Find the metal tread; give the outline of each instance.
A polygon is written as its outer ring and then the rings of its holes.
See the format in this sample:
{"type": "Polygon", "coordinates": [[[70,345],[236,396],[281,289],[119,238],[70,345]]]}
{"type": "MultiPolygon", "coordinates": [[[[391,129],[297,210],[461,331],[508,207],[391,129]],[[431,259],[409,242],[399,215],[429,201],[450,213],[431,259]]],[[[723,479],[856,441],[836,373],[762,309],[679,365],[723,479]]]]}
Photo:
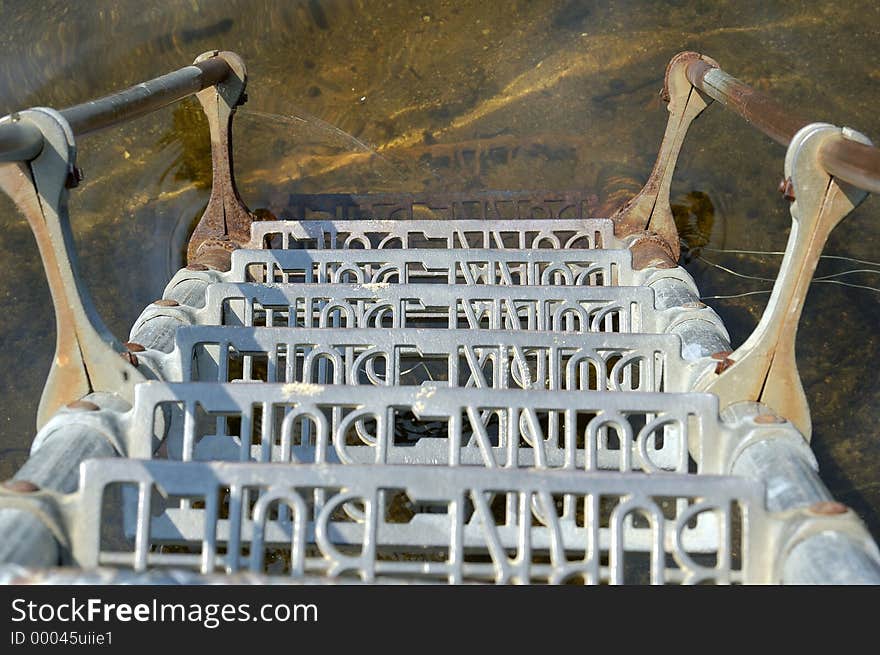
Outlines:
{"type": "Polygon", "coordinates": [[[388,387],[287,383],[147,382],[137,386],[134,408],[126,416],[129,454],[148,457],[162,441],[165,426],[159,420],[165,409],[173,410],[164,456],[185,460],[202,459],[406,464],[493,467],[532,467],[689,472],[703,470],[699,454],[706,435],[716,435],[723,429],[718,416],[717,399],[710,394],[615,391],[590,392],[511,389],[470,389],[431,385],[388,387]]]}
{"type": "Polygon", "coordinates": [[[411,328],[326,328],[186,326],[176,330],[174,352],[159,355],[164,379],[186,381],[233,381],[304,382],[322,384],[368,384],[382,386],[418,385],[426,382],[473,388],[498,388],[655,391],[676,390],[675,383],[686,380],[679,338],[669,335],[598,333],[584,334],[510,330],[442,330],[411,328]]]}
{"type": "MultiPolygon", "coordinates": [[[[559,332],[631,332],[658,333],[663,331],[665,312],[654,309],[653,292],[647,287],[610,287],[586,286],[566,287],[369,283],[365,284],[229,283],[220,282],[207,285],[204,306],[197,308],[174,308],[151,307],[133,327],[132,334],[151,316],[185,312],[195,325],[221,325],[316,327],[381,327],[385,328],[422,327],[479,329],[540,330],[559,332]]],[[[179,277],[168,285],[172,289],[179,277]]]]}
{"type": "Polygon", "coordinates": [[[471,284],[524,285],[627,285],[632,280],[631,253],[627,250],[548,250],[448,249],[429,248],[425,249],[364,250],[360,249],[292,250],[240,249],[232,252],[231,271],[222,275],[223,280],[230,282],[264,281],[268,282],[343,283],[408,283],[420,281],[471,284]]]}
{"type": "Polygon", "coordinates": [[[257,221],[252,224],[249,248],[286,249],[395,249],[434,248],[457,249],[461,248],[530,249],[583,249],[620,247],[614,236],[612,220],[604,219],[564,219],[548,220],[520,219],[491,221],[468,219],[436,220],[313,220],[257,221]]]}
{"type": "Polygon", "coordinates": [[[316,574],[370,581],[383,576],[458,582],[619,582],[638,571],[645,583],[739,582],[747,565],[748,539],[757,536],[764,516],[762,485],[746,479],[726,476],[643,475],[627,473],[491,469],[456,467],[350,466],[120,460],[91,460],[83,465],[80,491],[66,509],[72,512],[77,505],[105,508],[105,513],[87,512],[75,529],[74,550],[85,554],[80,563],[85,569],[101,565],[126,566],[138,571],[162,566],[234,573],[244,568],[299,577],[316,574]],[[127,535],[113,535],[102,529],[119,493],[128,498],[127,535]],[[198,510],[181,507],[178,500],[203,508],[198,510]],[[174,542],[188,544],[185,548],[161,546],[174,542]]]}

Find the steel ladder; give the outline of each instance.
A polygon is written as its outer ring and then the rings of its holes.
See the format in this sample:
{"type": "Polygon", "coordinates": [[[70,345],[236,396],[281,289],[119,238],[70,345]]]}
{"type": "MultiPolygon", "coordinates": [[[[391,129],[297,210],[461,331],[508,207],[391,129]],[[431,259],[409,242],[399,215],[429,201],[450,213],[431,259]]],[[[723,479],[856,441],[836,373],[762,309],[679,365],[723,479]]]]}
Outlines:
{"type": "Polygon", "coordinates": [[[771,301],[753,337],[732,353],[729,334],[678,261],[678,244],[668,207],[669,181],[686,129],[728,79],[712,60],[689,52],[674,58],[666,74],[670,121],[654,171],[642,192],[610,218],[593,218],[589,194],[505,192],[439,195],[288,195],[273,211],[277,219],[255,221],[236,192],[231,164],[231,121],[247,80],[242,61],[231,53],[212,51],[158,86],[167,99],[196,91],[210,118],[215,173],[211,201],[189,244],[189,264],[172,278],[160,299],[143,310],[124,345],[108,334],[77,277],[64,200],[75,160],[74,135],[87,122],[80,110],[29,110],[0,124],[34,126],[45,144],[35,157],[3,165],[0,181],[34,227],[55,301],[59,333],[56,363],[43,396],[31,458],[0,494],[1,580],[59,582],[300,582],[693,583],[880,582],[880,552],[856,514],[832,499],[819,478],[809,444],[809,417],[793,358],[794,327],[821,239],[860,199],[855,187],[816,162],[843,138],[870,149],[862,135],[823,124],[808,124],[789,137],[786,162],[795,226],[771,301]]]}

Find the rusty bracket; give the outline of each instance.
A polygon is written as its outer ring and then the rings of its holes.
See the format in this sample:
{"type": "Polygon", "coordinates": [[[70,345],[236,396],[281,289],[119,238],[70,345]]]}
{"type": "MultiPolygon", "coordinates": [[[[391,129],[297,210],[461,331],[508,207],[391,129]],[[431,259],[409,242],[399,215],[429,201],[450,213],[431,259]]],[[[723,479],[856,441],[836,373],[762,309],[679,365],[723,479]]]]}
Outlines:
{"type": "Polygon", "coordinates": [[[808,441],[811,435],[810,413],[796,364],[795,346],[798,323],[813,274],[829,234],[842,219],[866,197],[866,193],[830,175],[821,165],[819,155],[825,143],[843,137],[862,144],[871,145],[867,137],[852,130],[816,122],[804,127],[793,137],[785,158],[785,180],[790,179],[794,198],[791,206],[792,228],[780,270],[767,306],[757,326],[745,343],[728,356],[729,365],[698,381],[696,390],[717,394],[723,408],[739,401],[760,401],[792,422],[808,441]]]}
{"type": "Polygon", "coordinates": [[[687,78],[688,65],[695,61],[700,61],[711,67],[718,67],[717,63],[709,57],[693,52],[678,53],[670,62],[665,73],[663,96],[668,102],[668,122],[655,164],[648,180],[640,191],[611,217],[615,224],[615,234],[622,239],[629,239],[634,256],[634,268],[643,267],[651,262],[662,262],[665,267],[676,266],[680,253],[679,239],[669,201],[671,180],[686,133],[693,121],[713,100],[695,88],[687,78]]]}
{"type": "Polygon", "coordinates": [[[208,204],[189,241],[187,252],[187,263],[206,265],[219,270],[229,270],[232,251],[245,245],[250,241],[250,229],[254,216],[241,199],[235,184],[233,168],[232,121],[236,108],[246,100],[247,71],[243,60],[235,53],[224,51],[209,51],[196,58],[195,64],[216,57],[224,58],[232,72],[225,80],[196,94],[208,119],[211,141],[213,171],[212,190],[208,204]]]}
{"type": "Polygon", "coordinates": [[[133,386],[146,378],[125,357],[127,350],[105,327],[77,270],[77,259],[67,211],[68,188],[75,185],[77,178],[75,163],[76,150],[72,131],[60,112],[45,108],[35,108],[19,113],[15,119],[8,117],[0,119],[0,123],[17,120],[29,123],[42,132],[43,144],[39,153],[29,162],[0,163],[0,187],[13,201],[28,221],[38,246],[53,301],[56,320],[56,351],[38,408],[37,427],[42,427],[54,413],[64,405],[95,391],[114,392],[133,403],[133,386]]]}

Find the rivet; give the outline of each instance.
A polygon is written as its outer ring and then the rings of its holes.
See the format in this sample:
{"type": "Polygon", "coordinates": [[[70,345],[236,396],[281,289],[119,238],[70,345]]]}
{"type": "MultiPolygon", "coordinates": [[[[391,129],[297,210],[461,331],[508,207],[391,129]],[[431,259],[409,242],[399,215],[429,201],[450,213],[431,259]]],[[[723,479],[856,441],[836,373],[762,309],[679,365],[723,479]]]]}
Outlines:
{"type": "Polygon", "coordinates": [[[790,177],[782,179],[778,186],[778,191],[782,194],[784,198],[790,202],[794,201],[795,197],[793,184],[790,177]]]}
{"type": "Polygon", "coordinates": [[[736,362],[728,357],[732,354],[732,351],[720,351],[710,355],[714,359],[719,360],[714,372],[719,375],[732,366],[736,362]]]}

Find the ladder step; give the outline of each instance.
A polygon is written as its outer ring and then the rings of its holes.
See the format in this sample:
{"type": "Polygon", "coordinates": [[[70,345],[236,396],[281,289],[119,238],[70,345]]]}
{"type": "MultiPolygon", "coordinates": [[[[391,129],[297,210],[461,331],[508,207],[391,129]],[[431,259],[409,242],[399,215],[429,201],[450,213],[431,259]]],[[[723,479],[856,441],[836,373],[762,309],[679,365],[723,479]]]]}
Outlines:
{"type": "Polygon", "coordinates": [[[467,248],[526,249],[581,249],[622,247],[613,234],[613,222],[607,219],[509,220],[380,220],[358,220],[255,221],[252,225],[250,248],[305,249],[411,249],[432,248],[455,249],[467,248]]]}
{"type": "Polygon", "coordinates": [[[315,574],[367,580],[384,577],[459,582],[555,582],[620,583],[636,572],[640,582],[741,582],[748,544],[743,522],[748,518],[749,531],[759,529],[764,521],[762,485],[740,477],[570,472],[456,467],[350,466],[120,460],[92,460],[83,465],[78,503],[104,512],[84,512],[74,549],[86,554],[81,563],[86,568],[102,565],[125,566],[140,570],[168,566],[197,569],[203,573],[267,570],[296,577],[315,574]],[[119,489],[130,501],[125,518],[125,535],[107,536],[102,524],[119,489]]]}
{"type": "MultiPolygon", "coordinates": [[[[601,287],[589,286],[563,287],[421,284],[296,284],[216,283],[207,287],[205,307],[189,311],[196,324],[223,325],[311,327],[399,327],[528,330],[548,330],[558,332],[588,332],[659,333],[664,331],[669,313],[654,309],[654,293],[647,287],[601,287]]],[[[154,307],[134,326],[133,333],[154,313],[164,311],[154,307]]],[[[170,289],[189,272],[185,271],[169,284],[170,289]]]]}
{"type": "Polygon", "coordinates": [[[221,277],[227,282],[245,282],[253,280],[271,282],[342,283],[405,283],[428,282],[452,284],[594,286],[632,285],[631,253],[627,250],[525,250],[469,249],[451,250],[441,249],[339,250],[259,250],[235,250],[232,254],[232,270],[221,277]]]}
{"type": "Polygon", "coordinates": [[[702,463],[688,454],[701,452],[702,440],[721,431],[716,398],[710,394],[613,391],[592,392],[509,389],[472,389],[430,385],[389,387],[279,383],[146,382],[138,386],[127,435],[129,452],[149,456],[163,436],[155,417],[171,412],[171,424],[166,441],[169,457],[182,460],[203,459],[361,463],[472,465],[480,467],[524,467],[577,468],[582,470],[703,471],[702,463]]]}
{"type": "Polygon", "coordinates": [[[166,379],[189,381],[254,381],[393,386],[429,383],[478,389],[491,388],[658,391],[670,390],[669,381],[684,380],[686,362],[681,358],[678,337],[667,335],[596,333],[580,334],[514,330],[443,330],[408,328],[289,328],[194,326],[177,329],[175,350],[167,355],[158,353],[166,379]]]}

